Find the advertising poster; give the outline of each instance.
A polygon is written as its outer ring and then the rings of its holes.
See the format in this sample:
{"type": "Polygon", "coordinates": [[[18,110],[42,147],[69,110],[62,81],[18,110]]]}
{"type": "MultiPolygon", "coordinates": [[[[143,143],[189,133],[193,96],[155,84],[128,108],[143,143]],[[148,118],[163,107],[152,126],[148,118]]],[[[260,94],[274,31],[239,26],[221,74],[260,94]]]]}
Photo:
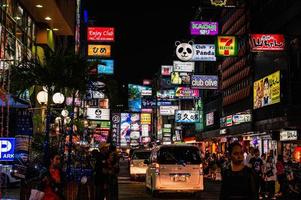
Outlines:
{"type": "Polygon", "coordinates": [[[189,73],[183,72],[172,72],[171,75],[171,84],[179,85],[180,84],[185,85],[189,85],[190,83],[190,77],[191,77],[189,73]]]}
{"type": "Polygon", "coordinates": [[[218,89],[218,76],[212,75],[193,75],[192,78],[191,82],[191,86],[192,88],[205,89],[218,89]]]}
{"type": "Polygon", "coordinates": [[[129,84],[128,87],[128,106],[130,111],[136,112],[140,112],[141,111],[141,107],[142,99],[141,101],[142,95],[142,91],[149,91],[153,90],[149,87],[143,86],[131,84],[129,84]]]}
{"type": "Polygon", "coordinates": [[[199,111],[199,118],[200,118],[199,122],[195,123],[195,130],[198,131],[202,131],[204,129],[203,114],[203,103],[202,99],[198,99],[195,103],[195,110],[198,111],[199,111]]]}
{"type": "Polygon", "coordinates": [[[258,51],[281,51],[285,49],[285,40],[284,35],[280,34],[251,34],[250,37],[250,43],[251,51],[255,52],[258,51]]]}
{"type": "Polygon", "coordinates": [[[88,27],[87,30],[87,40],[90,41],[108,41],[110,42],[114,41],[114,27],[88,27]]]}
{"type": "Polygon", "coordinates": [[[186,87],[177,87],[176,90],[175,95],[176,97],[189,99],[198,98],[199,96],[199,90],[197,89],[193,89],[186,87]]]}
{"type": "Polygon", "coordinates": [[[194,44],[193,46],[194,52],[193,56],[191,60],[196,61],[216,61],[215,50],[215,45],[213,44],[194,44]]]}
{"type": "Polygon", "coordinates": [[[111,46],[109,45],[99,45],[93,44],[95,45],[89,44],[88,47],[88,56],[105,57],[110,57],[111,55],[111,46]]]}
{"type": "Polygon", "coordinates": [[[121,117],[120,132],[120,143],[121,141],[120,145],[123,146],[127,146],[130,141],[131,124],[131,114],[129,113],[121,113],[121,117]]]}
{"type": "Polygon", "coordinates": [[[114,60],[109,60],[101,59],[100,62],[101,63],[97,65],[97,68],[98,74],[114,74],[114,60]]]}
{"type": "Polygon", "coordinates": [[[280,71],[278,71],[274,73],[265,77],[254,82],[253,87],[253,101],[254,103],[253,108],[256,109],[266,106],[278,103],[280,102],[280,71]]]}
{"type": "Polygon", "coordinates": [[[190,31],[191,35],[217,35],[218,33],[218,22],[214,22],[198,21],[191,21],[190,26],[190,31]]]}
{"type": "Polygon", "coordinates": [[[217,56],[222,56],[226,57],[231,56],[237,56],[238,51],[237,38],[234,36],[217,36],[216,53],[217,56]]]}

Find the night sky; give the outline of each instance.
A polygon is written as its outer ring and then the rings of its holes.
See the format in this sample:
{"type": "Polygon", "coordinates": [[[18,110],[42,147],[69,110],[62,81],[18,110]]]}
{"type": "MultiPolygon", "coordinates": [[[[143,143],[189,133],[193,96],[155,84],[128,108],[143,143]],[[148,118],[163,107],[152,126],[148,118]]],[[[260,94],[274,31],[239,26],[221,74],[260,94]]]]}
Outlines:
{"type": "Polygon", "coordinates": [[[150,1],[112,1],[88,0],[88,6],[89,18],[94,20],[94,26],[111,26],[115,27],[115,41],[112,46],[112,58],[115,59],[115,77],[123,84],[131,83],[142,84],[142,80],[146,78],[153,78],[154,74],[160,69],[162,64],[171,64],[174,57],[175,41],[180,40],[190,40],[189,25],[190,20],[194,18],[196,5],[201,1],[194,0],[179,2],[181,1],[160,1],[156,0],[150,1]]]}

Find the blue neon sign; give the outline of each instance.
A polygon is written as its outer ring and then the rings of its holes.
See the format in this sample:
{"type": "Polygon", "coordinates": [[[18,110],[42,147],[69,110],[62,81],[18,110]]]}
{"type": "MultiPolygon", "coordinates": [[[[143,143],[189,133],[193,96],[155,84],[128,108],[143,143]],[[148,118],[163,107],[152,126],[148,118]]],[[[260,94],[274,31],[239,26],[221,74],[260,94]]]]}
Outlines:
{"type": "Polygon", "coordinates": [[[14,157],[15,143],[15,138],[0,138],[0,161],[14,161],[14,157]]]}

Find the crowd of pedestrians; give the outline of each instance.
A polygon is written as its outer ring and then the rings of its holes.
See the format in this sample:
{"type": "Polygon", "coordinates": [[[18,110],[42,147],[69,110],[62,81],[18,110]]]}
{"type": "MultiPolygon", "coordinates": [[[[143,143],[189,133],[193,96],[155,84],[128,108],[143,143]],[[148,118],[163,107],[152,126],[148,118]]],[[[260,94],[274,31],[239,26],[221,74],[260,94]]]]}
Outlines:
{"type": "Polygon", "coordinates": [[[292,193],[296,193],[296,199],[300,198],[300,185],[296,185],[298,181],[292,171],[292,161],[284,162],[282,155],[275,156],[275,152],[271,151],[267,154],[263,153],[260,157],[260,150],[251,147],[248,152],[244,152],[242,145],[235,141],[234,143],[230,144],[228,150],[228,155],[222,154],[205,155],[205,160],[204,164],[205,168],[205,174],[207,171],[207,176],[216,180],[219,180],[217,175],[221,170],[221,177],[222,183],[220,197],[221,200],[232,200],[236,199],[245,200],[267,199],[271,200],[276,199],[285,199],[290,198],[288,195],[292,193]]]}

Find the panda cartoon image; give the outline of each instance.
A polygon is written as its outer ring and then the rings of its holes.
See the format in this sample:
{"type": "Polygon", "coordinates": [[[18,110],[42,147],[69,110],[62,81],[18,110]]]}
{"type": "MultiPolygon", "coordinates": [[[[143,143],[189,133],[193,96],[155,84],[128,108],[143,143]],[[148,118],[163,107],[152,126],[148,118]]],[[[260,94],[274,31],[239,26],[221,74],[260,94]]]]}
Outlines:
{"type": "Polygon", "coordinates": [[[193,45],[193,41],[189,41],[188,43],[181,43],[180,41],[176,41],[175,43],[176,47],[176,54],[179,59],[183,61],[187,61],[191,60],[194,54],[193,45]]]}

